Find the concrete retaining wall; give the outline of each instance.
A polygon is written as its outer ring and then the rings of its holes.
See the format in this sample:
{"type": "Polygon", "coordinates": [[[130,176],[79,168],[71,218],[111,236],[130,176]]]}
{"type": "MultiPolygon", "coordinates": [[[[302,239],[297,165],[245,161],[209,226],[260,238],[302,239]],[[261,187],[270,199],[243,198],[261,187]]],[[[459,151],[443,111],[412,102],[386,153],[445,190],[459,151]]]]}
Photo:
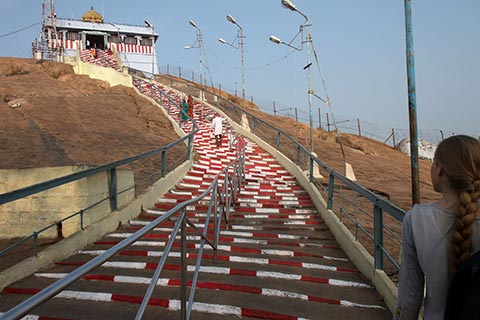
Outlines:
{"type": "MultiPolygon", "coordinates": [[[[0,237],[4,239],[24,237],[83,209],[109,196],[108,176],[106,172],[73,182],[21,199],[0,206],[0,237]]],[[[70,166],[68,167],[60,167],[25,169],[0,169],[0,193],[3,193],[88,169],[88,166],[70,166]]],[[[84,225],[88,225],[102,219],[105,212],[110,212],[109,201],[105,201],[99,205],[87,211],[84,220],[84,225]]],[[[117,174],[119,192],[134,186],[133,173],[129,171],[119,170],[117,174]]],[[[62,235],[66,237],[80,230],[80,216],[62,222],[62,235]]],[[[123,206],[134,198],[134,188],[119,195],[118,200],[118,205],[123,206]]],[[[57,232],[55,227],[39,234],[40,238],[57,238],[57,232]]]]}
{"type": "Polygon", "coordinates": [[[14,282],[28,276],[42,268],[46,267],[57,261],[63,260],[89,244],[102,238],[104,235],[117,229],[119,225],[127,224],[129,220],[135,217],[140,213],[142,209],[152,207],[156,201],[174,185],[180,181],[188,171],[192,165],[191,161],[186,161],[165,177],[159,180],[151,186],[141,195],[137,198],[131,201],[118,211],[110,212],[105,212],[100,219],[96,219],[95,223],[90,225],[83,231],[77,232],[69,237],[50,246],[39,252],[38,256],[29,258],[14,266],[0,273],[0,290],[14,282]]]}
{"type": "Polygon", "coordinates": [[[90,78],[102,80],[108,82],[112,86],[119,85],[123,85],[127,87],[133,87],[132,78],[128,73],[122,73],[110,68],[98,66],[90,63],[83,62],[80,60],[66,62],[72,64],[75,73],[82,75],[88,75],[90,78]]]}

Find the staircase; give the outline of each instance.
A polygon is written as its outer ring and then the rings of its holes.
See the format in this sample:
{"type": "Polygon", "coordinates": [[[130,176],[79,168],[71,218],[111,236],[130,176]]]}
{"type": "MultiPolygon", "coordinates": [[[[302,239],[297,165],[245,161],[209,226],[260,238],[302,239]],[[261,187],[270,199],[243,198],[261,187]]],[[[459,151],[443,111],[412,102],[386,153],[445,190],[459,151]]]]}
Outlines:
{"type": "MultiPolygon", "coordinates": [[[[191,319],[380,319],[392,318],[390,313],[375,290],[348,259],[320,218],[309,196],[288,172],[281,167],[276,160],[250,140],[246,140],[245,182],[229,222],[221,231],[216,264],[211,250],[204,253],[192,310],[191,319]]],[[[103,265],[46,303],[31,311],[31,319],[133,319],[160,258],[174,223],[174,219],[163,224],[103,265]]],[[[183,179],[158,201],[154,207],[143,212],[134,220],[69,258],[18,282],[4,289],[0,301],[0,311],[7,310],[119,242],[181,202],[196,196],[206,189],[216,174],[236,156],[235,151],[230,145],[229,137],[235,134],[226,123],[225,129],[230,135],[224,135],[222,146],[217,148],[211,136],[210,121],[215,112],[197,102],[194,108],[194,117],[200,129],[194,139],[194,148],[198,156],[191,169],[183,179]]],[[[144,319],[179,319],[180,299],[180,274],[179,243],[175,242],[173,251],[169,257],[144,315],[144,319]]],[[[190,287],[199,245],[199,237],[190,235],[187,243],[188,283],[190,287]]],[[[207,203],[201,202],[187,208],[187,215],[200,230],[204,226],[207,203]]],[[[136,84],[140,91],[151,91],[148,84],[137,80],[136,84]]],[[[165,94],[175,97],[175,92],[163,88],[165,94]]],[[[192,130],[188,122],[184,124],[184,131],[192,130]]],[[[178,112],[171,112],[172,117],[178,118],[178,112]]]]}

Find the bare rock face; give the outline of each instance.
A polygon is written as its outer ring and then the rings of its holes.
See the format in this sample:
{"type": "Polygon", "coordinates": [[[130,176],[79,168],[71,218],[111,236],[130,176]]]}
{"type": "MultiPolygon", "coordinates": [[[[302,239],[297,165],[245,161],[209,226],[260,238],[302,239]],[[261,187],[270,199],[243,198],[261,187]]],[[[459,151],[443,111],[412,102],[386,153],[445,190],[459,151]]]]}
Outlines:
{"type": "MultiPolygon", "coordinates": [[[[433,160],[434,154],[437,146],[434,144],[428,141],[421,139],[419,139],[418,144],[419,156],[420,158],[429,160],[433,160]]],[[[402,140],[395,146],[395,150],[396,149],[410,156],[410,139],[406,138],[402,140]]]]}

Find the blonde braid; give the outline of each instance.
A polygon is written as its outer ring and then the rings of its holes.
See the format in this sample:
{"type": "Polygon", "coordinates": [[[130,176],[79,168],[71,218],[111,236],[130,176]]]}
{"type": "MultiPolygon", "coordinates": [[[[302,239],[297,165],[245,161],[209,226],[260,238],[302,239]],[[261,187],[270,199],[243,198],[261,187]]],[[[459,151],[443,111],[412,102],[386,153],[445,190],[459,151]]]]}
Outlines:
{"type": "Polygon", "coordinates": [[[465,190],[461,192],[459,198],[460,202],[457,208],[455,222],[454,220],[453,242],[452,246],[453,254],[452,268],[456,271],[460,265],[471,256],[470,250],[473,231],[473,223],[477,215],[478,207],[477,202],[480,197],[480,179],[478,179],[465,190]]]}

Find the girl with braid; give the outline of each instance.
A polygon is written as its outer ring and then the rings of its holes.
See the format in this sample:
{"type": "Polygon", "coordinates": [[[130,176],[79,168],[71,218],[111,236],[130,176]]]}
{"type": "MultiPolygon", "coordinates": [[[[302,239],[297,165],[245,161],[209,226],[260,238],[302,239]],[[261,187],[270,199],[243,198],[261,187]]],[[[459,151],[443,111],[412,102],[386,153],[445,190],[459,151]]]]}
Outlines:
{"type": "Polygon", "coordinates": [[[480,250],[480,141],[469,136],[459,135],[445,139],[437,147],[431,169],[431,177],[434,190],[442,194],[441,199],[432,203],[416,205],[404,216],[402,238],[402,259],[399,278],[397,307],[393,319],[418,319],[420,309],[424,300],[424,320],[443,319],[448,288],[454,273],[459,266],[474,253],[480,250]],[[426,294],[424,298],[424,285],[426,281],[426,294]]]}

